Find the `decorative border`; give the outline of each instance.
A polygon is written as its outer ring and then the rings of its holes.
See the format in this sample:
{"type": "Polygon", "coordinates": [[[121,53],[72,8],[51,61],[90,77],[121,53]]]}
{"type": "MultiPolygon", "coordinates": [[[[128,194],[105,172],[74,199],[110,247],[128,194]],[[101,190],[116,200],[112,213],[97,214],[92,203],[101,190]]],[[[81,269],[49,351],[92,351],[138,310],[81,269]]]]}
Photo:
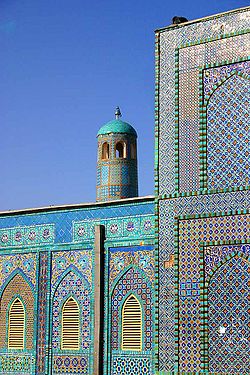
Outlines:
{"type": "Polygon", "coordinates": [[[154,215],[153,214],[149,215],[143,215],[127,216],[108,219],[73,221],[73,242],[76,243],[89,241],[94,239],[94,230],[96,225],[105,225],[106,229],[106,238],[109,240],[120,238],[124,241],[133,238],[137,239],[152,238],[154,237],[154,215]]]}
{"type": "Polygon", "coordinates": [[[55,239],[55,224],[44,224],[40,225],[24,226],[8,228],[0,229],[0,248],[31,246],[42,244],[46,245],[47,244],[53,244],[55,239]]]}

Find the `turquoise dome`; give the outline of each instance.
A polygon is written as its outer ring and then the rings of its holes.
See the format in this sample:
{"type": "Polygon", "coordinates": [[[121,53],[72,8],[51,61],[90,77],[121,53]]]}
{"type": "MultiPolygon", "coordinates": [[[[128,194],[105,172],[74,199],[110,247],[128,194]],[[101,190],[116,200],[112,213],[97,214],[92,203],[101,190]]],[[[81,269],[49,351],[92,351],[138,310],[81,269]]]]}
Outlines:
{"type": "Polygon", "coordinates": [[[120,133],[132,135],[136,137],[137,137],[137,134],[134,128],[129,124],[119,119],[115,119],[111,121],[110,121],[101,127],[97,134],[97,136],[102,135],[106,135],[112,133],[120,133]]]}

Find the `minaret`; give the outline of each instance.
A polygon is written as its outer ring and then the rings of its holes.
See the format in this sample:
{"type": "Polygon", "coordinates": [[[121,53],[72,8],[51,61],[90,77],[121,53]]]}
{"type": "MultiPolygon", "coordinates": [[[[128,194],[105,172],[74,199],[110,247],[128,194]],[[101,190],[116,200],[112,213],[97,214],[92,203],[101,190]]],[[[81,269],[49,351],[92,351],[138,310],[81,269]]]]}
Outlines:
{"type": "Polygon", "coordinates": [[[115,119],[107,123],[101,127],[97,134],[98,144],[97,177],[97,201],[107,201],[133,197],[138,197],[138,184],[137,161],[137,147],[136,142],[137,138],[137,134],[134,128],[129,124],[121,120],[121,112],[119,107],[117,107],[115,113],[115,119]]]}

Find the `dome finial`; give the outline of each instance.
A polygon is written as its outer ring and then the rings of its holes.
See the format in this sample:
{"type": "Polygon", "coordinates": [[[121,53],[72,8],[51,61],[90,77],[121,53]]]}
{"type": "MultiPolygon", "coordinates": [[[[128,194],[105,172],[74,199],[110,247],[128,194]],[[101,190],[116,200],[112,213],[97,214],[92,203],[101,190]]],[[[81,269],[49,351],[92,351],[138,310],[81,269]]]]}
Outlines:
{"type": "Polygon", "coordinates": [[[117,106],[116,109],[115,114],[115,118],[118,119],[122,116],[119,106],[117,106]]]}

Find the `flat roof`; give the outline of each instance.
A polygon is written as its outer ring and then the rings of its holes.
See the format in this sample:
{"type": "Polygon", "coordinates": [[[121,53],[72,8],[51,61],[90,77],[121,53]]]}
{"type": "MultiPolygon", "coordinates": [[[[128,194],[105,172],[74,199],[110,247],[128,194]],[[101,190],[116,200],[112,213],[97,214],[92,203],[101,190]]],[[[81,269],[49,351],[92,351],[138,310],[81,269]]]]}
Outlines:
{"type": "MultiPolygon", "coordinates": [[[[231,10],[216,14],[203,17],[198,19],[192,20],[178,24],[173,24],[160,28],[156,29],[155,32],[161,32],[171,30],[175,28],[178,28],[186,26],[192,24],[202,22],[206,20],[209,20],[214,18],[218,18],[223,16],[227,14],[233,13],[241,11],[250,10],[250,6],[246,6],[248,7],[243,7],[231,10]]],[[[183,17],[185,17],[184,14],[183,17]]]]}
{"type": "Polygon", "coordinates": [[[23,214],[38,213],[47,211],[49,212],[54,211],[67,210],[71,210],[85,208],[93,208],[109,206],[121,205],[125,205],[131,203],[137,203],[150,201],[154,201],[155,196],[151,195],[140,197],[127,198],[116,200],[101,202],[95,202],[75,204],[57,205],[53,205],[35,208],[20,209],[14,210],[0,211],[0,216],[18,215],[23,214]]]}

